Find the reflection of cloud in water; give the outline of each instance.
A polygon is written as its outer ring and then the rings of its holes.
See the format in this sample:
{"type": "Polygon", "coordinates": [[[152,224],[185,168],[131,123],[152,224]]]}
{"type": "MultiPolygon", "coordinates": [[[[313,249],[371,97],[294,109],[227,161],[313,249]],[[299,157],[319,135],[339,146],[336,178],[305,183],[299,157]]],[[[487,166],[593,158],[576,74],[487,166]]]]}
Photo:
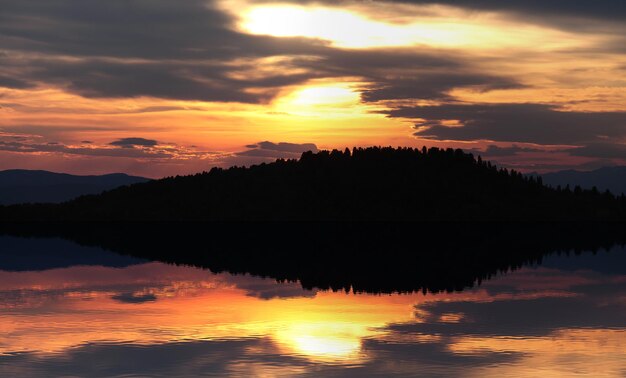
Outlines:
{"type": "Polygon", "coordinates": [[[570,376],[577,372],[602,376],[617,376],[626,369],[626,274],[602,274],[590,269],[561,269],[557,266],[526,268],[485,282],[478,288],[457,293],[397,295],[363,295],[303,290],[298,283],[283,283],[246,275],[214,274],[194,268],[150,263],[122,268],[76,267],[38,272],[0,272],[0,294],[5,304],[0,310],[0,372],[8,376],[44,376],[57,375],[98,376],[132,375],[191,376],[208,373],[244,376],[265,375],[334,374],[358,376],[402,374],[416,376],[570,376]]]}
{"type": "Polygon", "coordinates": [[[148,302],[156,301],[157,297],[151,293],[140,294],[136,293],[122,293],[117,295],[112,296],[111,299],[124,303],[138,304],[148,302]]]}

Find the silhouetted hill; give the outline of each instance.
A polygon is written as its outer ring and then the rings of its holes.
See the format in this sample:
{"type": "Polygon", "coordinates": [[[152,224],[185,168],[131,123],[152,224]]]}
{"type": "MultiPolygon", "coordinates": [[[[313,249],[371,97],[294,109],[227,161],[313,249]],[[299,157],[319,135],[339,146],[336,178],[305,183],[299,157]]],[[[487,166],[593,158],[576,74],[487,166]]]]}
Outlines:
{"type": "Polygon", "coordinates": [[[78,176],[38,170],[8,170],[0,172],[0,205],[6,205],[22,203],[60,203],[86,194],[96,194],[122,186],[148,181],[149,179],[118,173],[99,176],[78,176]]]}
{"type": "Polygon", "coordinates": [[[600,191],[608,190],[616,194],[626,193],[626,166],[619,166],[617,167],[604,167],[593,171],[583,172],[585,171],[568,170],[543,174],[541,176],[545,184],[555,187],[559,186],[566,187],[568,184],[571,187],[579,186],[584,189],[591,189],[595,186],[600,191]]]}
{"type": "Polygon", "coordinates": [[[108,191],[100,195],[85,196],[61,205],[12,206],[0,209],[0,220],[46,220],[165,221],[276,220],[476,220],[622,220],[626,218],[626,198],[589,190],[559,190],[548,188],[538,179],[496,167],[460,150],[394,148],[356,148],[351,151],[322,151],[318,153],[306,152],[297,160],[280,160],[247,168],[215,169],[191,176],[172,177],[108,191]]]}

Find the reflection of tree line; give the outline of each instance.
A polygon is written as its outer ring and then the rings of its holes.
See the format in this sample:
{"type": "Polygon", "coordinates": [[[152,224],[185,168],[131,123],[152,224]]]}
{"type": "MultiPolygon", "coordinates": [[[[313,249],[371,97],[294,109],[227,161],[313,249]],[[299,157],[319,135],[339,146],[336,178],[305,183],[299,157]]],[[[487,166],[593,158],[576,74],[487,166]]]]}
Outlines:
{"type": "Polygon", "coordinates": [[[323,223],[304,222],[300,223],[104,223],[2,224],[1,232],[17,235],[41,237],[59,236],[87,245],[94,245],[125,254],[177,264],[185,264],[209,269],[214,272],[247,273],[281,280],[300,281],[303,287],[377,293],[428,291],[434,292],[460,290],[474,285],[498,273],[516,269],[528,263],[540,262],[543,256],[550,253],[592,251],[626,243],[626,229],[619,223],[384,223],[351,223],[347,222],[323,223]]]}
{"type": "Polygon", "coordinates": [[[116,189],[97,196],[85,196],[62,205],[28,205],[0,208],[0,220],[11,221],[22,220],[247,220],[626,220],[626,197],[577,188],[550,188],[543,186],[540,178],[526,177],[517,172],[498,168],[459,150],[394,148],[356,148],[351,151],[304,152],[300,160],[282,160],[249,168],[213,169],[209,172],[183,177],[173,177],[116,189]]]}

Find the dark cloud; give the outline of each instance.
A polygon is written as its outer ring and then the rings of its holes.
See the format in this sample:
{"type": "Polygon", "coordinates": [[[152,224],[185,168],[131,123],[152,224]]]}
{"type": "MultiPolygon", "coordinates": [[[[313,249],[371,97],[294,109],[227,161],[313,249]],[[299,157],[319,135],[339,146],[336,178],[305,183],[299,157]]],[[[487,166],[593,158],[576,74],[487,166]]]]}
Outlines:
{"type": "Polygon", "coordinates": [[[228,167],[233,166],[248,166],[263,163],[267,163],[272,162],[278,159],[298,159],[304,151],[319,151],[317,146],[312,143],[304,143],[302,144],[282,142],[276,143],[268,141],[264,141],[253,144],[246,145],[246,150],[238,152],[228,156],[223,156],[220,162],[220,166],[228,167]]]}
{"type": "Polygon", "coordinates": [[[61,376],[115,377],[136,375],[178,377],[201,376],[209,374],[222,376],[237,375],[248,375],[236,369],[238,364],[254,356],[260,359],[259,364],[267,363],[279,366],[307,366],[301,359],[282,355],[270,341],[260,338],[235,340],[197,341],[177,342],[149,345],[138,345],[119,343],[95,343],[83,345],[70,349],[66,353],[41,356],[34,353],[19,353],[0,356],[0,371],[4,375],[38,377],[61,376]],[[32,369],[35,364],[38,369],[32,369]]]}
{"type": "Polygon", "coordinates": [[[276,143],[268,141],[259,142],[255,144],[247,145],[245,151],[231,153],[201,150],[196,147],[172,144],[160,145],[157,140],[138,137],[121,138],[104,145],[85,140],[75,145],[56,142],[45,142],[41,136],[35,135],[24,135],[4,134],[0,133],[0,152],[6,152],[30,154],[46,153],[62,155],[79,155],[93,157],[108,157],[132,159],[139,159],[143,161],[162,162],[169,160],[179,161],[183,160],[187,162],[192,161],[197,163],[197,169],[201,170],[216,166],[228,167],[233,166],[246,166],[268,162],[272,162],[278,159],[298,159],[304,151],[319,151],[314,143],[305,143],[301,144],[284,142],[276,143]]]}
{"type": "Polygon", "coordinates": [[[590,143],[582,147],[568,150],[569,153],[576,156],[590,157],[610,159],[626,159],[626,144],[616,143],[609,141],[601,142],[590,143]]]}
{"type": "MultiPolygon", "coordinates": [[[[145,96],[184,100],[199,100],[206,101],[254,103],[267,101],[275,95],[279,87],[303,82],[314,76],[313,74],[285,75],[275,75],[258,79],[233,79],[230,75],[234,68],[228,65],[227,61],[213,64],[197,62],[178,63],[160,62],[144,62],[140,63],[124,62],[111,62],[105,59],[88,59],[78,62],[51,62],[37,67],[29,73],[31,79],[55,84],[84,97],[134,97],[145,96]],[[252,88],[257,88],[254,94],[247,91],[252,88]]],[[[238,66],[238,69],[253,69],[245,66],[238,66]]]]}
{"type": "Polygon", "coordinates": [[[601,4],[593,2],[587,1],[555,0],[510,0],[506,1],[496,0],[386,0],[386,2],[392,2],[418,4],[440,4],[461,7],[473,10],[490,11],[499,11],[520,13],[526,15],[532,15],[541,17],[552,16],[571,16],[585,18],[599,18],[622,22],[626,17],[626,2],[619,0],[603,0],[601,4]]]}
{"type": "Polygon", "coordinates": [[[603,306],[588,298],[572,296],[568,297],[560,297],[556,296],[529,300],[505,300],[489,302],[434,302],[428,305],[420,306],[420,310],[427,311],[434,320],[447,313],[463,313],[467,320],[457,323],[446,323],[429,321],[415,324],[399,325],[391,327],[395,332],[438,334],[442,333],[461,334],[503,335],[510,336],[545,336],[558,329],[567,328],[595,328],[618,327],[623,326],[623,320],[621,316],[624,306],[612,303],[603,306]]]}
{"type": "Polygon", "coordinates": [[[284,152],[301,153],[309,151],[317,152],[319,150],[315,144],[309,143],[300,144],[283,142],[275,143],[267,141],[262,141],[264,142],[259,142],[255,148],[264,150],[284,152]]]}
{"type": "Polygon", "coordinates": [[[0,4],[3,11],[0,15],[0,34],[4,35],[3,45],[5,49],[88,57],[142,58],[149,59],[220,59],[246,57],[258,57],[280,54],[284,51],[310,51],[310,46],[320,44],[314,41],[304,45],[299,38],[276,39],[268,37],[247,35],[235,31],[232,18],[216,8],[212,1],[186,0],[175,3],[165,0],[142,1],[132,0],[121,2],[103,2],[95,0],[60,0],[53,3],[43,0],[26,0],[18,2],[1,0],[0,4]]]}
{"type": "Polygon", "coordinates": [[[48,83],[85,97],[136,97],[143,96],[187,100],[255,103],[266,101],[274,96],[280,86],[294,84],[307,80],[312,76],[307,74],[291,75],[277,75],[256,79],[232,79],[231,74],[235,69],[244,70],[253,68],[246,65],[230,66],[228,61],[210,63],[193,61],[181,62],[146,61],[137,62],[123,61],[112,61],[106,58],[85,58],[75,61],[62,61],[19,58],[21,59],[0,59],[3,65],[22,66],[24,70],[17,70],[17,75],[22,75],[14,80],[16,84],[8,82],[4,86],[0,77],[0,86],[17,88],[26,86],[16,83],[48,83]],[[254,94],[247,91],[253,88],[257,89],[254,94]]]}
{"type": "Polygon", "coordinates": [[[275,143],[267,141],[263,141],[256,144],[247,146],[248,150],[237,153],[238,156],[256,157],[273,159],[284,158],[299,158],[302,153],[309,151],[318,152],[318,149],[316,145],[311,143],[298,144],[285,142],[275,143]]]}
{"type": "MultiPolygon", "coordinates": [[[[551,19],[554,24],[556,18],[574,18],[569,25],[573,26],[576,21],[582,21],[589,18],[610,21],[622,22],[626,15],[626,4],[621,0],[603,0],[601,4],[589,1],[553,0],[510,0],[506,1],[498,0],[378,0],[380,4],[391,3],[425,5],[443,5],[464,8],[471,11],[494,11],[511,13],[524,17],[533,17],[533,21],[551,19]]],[[[288,1],[299,4],[305,3],[314,4],[325,3],[331,5],[362,3],[358,0],[306,0],[288,1]]],[[[274,3],[274,1],[266,0],[256,0],[257,3],[274,3]]],[[[566,21],[559,21],[560,25],[567,25],[566,21]]]]}
{"type": "Polygon", "coordinates": [[[87,97],[121,97],[150,96],[167,98],[214,101],[262,102],[274,95],[263,93],[262,88],[272,88],[301,82],[316,74],[269,74],[263,77],[252,75],[246,79],[233,79],[235,73],[256,68],[254,59],[282,55],[314,54],[327,50],[327,46],[319,41],[300,38],[278,38],[248,35],[235,31],[231,17],[216,9],[210,1],[190,0],[173,3],[163,0],[114,2],[63,0],[53,3],[42,0],[28,0],[18,3],[5,0],[0,0],[0,48],[6,52],[0,56],[0,86],[19,88],[41,82],[53,84],[87,97]],[[248,91],[254,88],[260,94],[253,94],[248,91]]]}
{"type": "Polygon", "coordinates": [[[8,75],[4,75],[0,74],[0,88],[3,87],[13,88],[18,89],[25,89],[31,87],[33,87],[33,84],[23,80],[10,77],[8,75]]]}
{"type": "MultiPolygon", "coordinates": [[[[445,105],[397,108],[386,112],[392,117],[425,119],[416,133],[419,137],[441,140],[489,140],[501,142],[578,145],[571,154],[593,157],[624,157],[621,146],[613,141],[626,139],[626,112],[564,112],[549,104],[458,104],[449,93],[456,88],[484,91],[525,87],[523,83],[511,75],[485,71],[482,59],[454,50],[420,47],[356,49],[333,48],[328,42],[309,38],[282,38],[246,34],[237,30],[234,17],[217,8],[215,1],[187,0],[174,3],[167,0],[100,1],[96,0],[0,0],[0,87],[23,89],[39,85],[52,86],[89,98],[129,98],[142,96],[184,100],[253,103],[268,103],[284,87],[322,78],[356,78],[366,83],[360,88],[363,102],[426,100],[446,101],[445,105]],[[464,127],[446,127],[441,120],[460,119],[464,127]],[[262,59],[277,58],[264,70],[259,69],[262,59]]],[[[589,18],[620,21],[626,17],[626,2],[606,0],[601,7],[593,3],[550,0],[542,1],[396,0],[400,3],[454,5],[470,10],[508,12],[531,22],[553,22],[559,25],[585,26],[589,18]]],[[[58,152],[105,156],[136,154],[153,157],[170,156],[162,151],[143,151],[123,152],[104,148],[82,149],[68,146],[37,143],[13,143],[4,141],[0,150],[58,152]]],[[[259,144],[233,156],[232,161],[246,164],[282,158],[296,158],[303,151],[273,148],[259,144]]],[[[612,52],[623,51],[623,37],[615,34],[615,26],[607,26],[604,45],[592,46],[612,52]]],[[[491,148],[485,154],[493,156],[513,156],[521,150],[491,148]]],[[[135,112],[155,112],[187,109],[179,106],[157,106],[140,109],[135,112]]],[[[120,147],[153,147],[157,145],[116,141],[110,145],[120,147]]],[[[1,105],[26,112],[49,111],[18,104],[1,105]]]]}
{"type": "Polygon", "coordinates": [[[41,143],[33,141],[4,141],[0,140],[0,151],[16,152],[23,153],[55,153],[75,155],[92,156],[118,157],[125,158],[150,158],[154,159],[161,158],[170,158],[173,154],[160,150],[152,150],[132,148],[80,147],[76,147],[63,144],[58,144],[41,143]]]}
{"type": "Polygon", "coordinates": [[[370,84],[362,96],[365,101],[414,98],[440,98],[455,87],[473,87],[480,90],[518,86],[516,80],[477,72],[462,54],[426,48],[391,48],[359,50],[333,48],[320,40],[301,38],[280,38],[244,34],[235,30],[233,19],[208,1],[190,0],[174,3],[164,0],[115,2],[64,0],[52,2],[42,0],[26,0],[19,2],[0,0],[0,50],[6,50],[0,57],[0,86],[20,88],[41,83],[51,84],[86,97],[130,97],[147,96],[173,99],[253,103],[264,103],[273,98],[282,87],[301,83],[314,78],[360,77],[370,84]],[[260,75],[258,59],[279,56],[283,59],[272,64],[272,70],[260,75]]]}
{"type": "Polygon", "coordinates": [[[449,91],[455,88],[469,88],[479,91],[487,91],[497,89],[521,88],[525,85],[510,77],[481,73],[472,58],[459,52],[422,47],[418,50],[411,48],[379,48],[364,50],[345,50],[337,49],[314,60],[304,59],[295,62],[300,66],[319,73],[325,77],[361,77],[369,83],[362,91],[362,100],[369,102],[386,100],[425,99],[447,99],[449,91]]]}
{"type": "MultiPolygon", "coordinates": [[[[571,162],[556,159],[538,161],[536,160],[526,161],[522,160],[512,163],[509,161],[502,163],[497,161],[491,160],[494,163],[500,166],[506,166],[522,172],[534,173],[541,172],[551,172],[569,170],[574,167],[578,170],[595,170],[600,168],[614,166],[615,162],[613,160],[596,158],[595,159],[587,162],[581,163],[576,162],[575,167],[571,162]]],[[[563,156],[568,157],[565,153],[563,156]]]]}
{"type": "Polygon", "coordinates": [[[190,110],[202,110],[201,108],[197,107],[172,106],[149,106],[147,107],[141,108],[134,111],[132,112],[137,113],[142,113],[163,112],[173,111],[190,110]]]}
{"type": "Polygon", "coordinates": [[[562,111],[551,105],[539,104],[464,104],[452,103],[439,106],[400,107],[386,112],[391,117],[396,117],[426,120],[427,127],[419,128],[415,135],[424,138],[443,140],[460,140],[464,141],[483,140],[535,143],[540,144],[566,144],[577,145],[603,141],[607,139],[626,138],[626,112],[588,112],[562,111]],[[448,127],[441,123],[445,120],[459,120],[463,127],[448,127]]]}
{"type": "Polygon", "coordinates": [[[137,146],[141,146],[150,147],[155,146],[159,143],[155,140],[148,139],[136,137],[129,138],[124,138],[116,140],[108,144],[116,146],[125,148],[129,148],[137,146]]]}
{"type": "Polygon", "coordinates": [[[487,156],[494,157],[514,156],[520,153],[545,152],[547,151],[535,148],[522,147],[514,145],[507,147],[502,147],[494,145],[489,145],[485,151],[474,151],[480,154],[487,156]]]}
{"type": "Polygon", "coordinates": [[[425,73],[421,75],[417,71],[412,74],[405,77],[401,76],[382,78],[371,87],[365,90],[362,95],[363,100],[368,102],[384,100],[427,99],[433,100],[436,99],[451,99],[447,92],[456,88],[472,88],[481,92],[498,89],[520,88],[524,86],[512,79],[470,72],[460,73],[453,73],[449,72],[441,73],[425,73]]]}
{"type": "Polygon", "coordinates": [[[157,300],[157,297],[153,294],[148,293],[146,294],[126,293],[122,293],[117,295],[112,296],[111,299],[122,303],[135,304],[140,304],[148,302],[153,302],[157,300]]]}

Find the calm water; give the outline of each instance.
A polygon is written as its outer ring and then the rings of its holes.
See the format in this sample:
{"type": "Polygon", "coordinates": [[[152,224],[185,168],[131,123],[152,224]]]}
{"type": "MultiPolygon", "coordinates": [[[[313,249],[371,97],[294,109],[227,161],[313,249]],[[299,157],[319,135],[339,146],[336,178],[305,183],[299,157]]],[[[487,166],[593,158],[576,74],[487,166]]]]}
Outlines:
{"type": "Polygon", "coordinates": [[[301,289],[299,282],[283,283],[248,275],[214,274],[206,270],[125,257],[93,247],[84,247],[58,239],[25,239],[4,236],[0,238],[0,371],[2,377],[99,376],[166,376],[227,375],[244,376],[296,376],[300,375],[466,377],[626,377],[626,250],[620,248],[577,256],[550,256],[539,266],[527,266],[512,273],[499,275],[474,288],[455,293],[378,295],[301,289]]]}

